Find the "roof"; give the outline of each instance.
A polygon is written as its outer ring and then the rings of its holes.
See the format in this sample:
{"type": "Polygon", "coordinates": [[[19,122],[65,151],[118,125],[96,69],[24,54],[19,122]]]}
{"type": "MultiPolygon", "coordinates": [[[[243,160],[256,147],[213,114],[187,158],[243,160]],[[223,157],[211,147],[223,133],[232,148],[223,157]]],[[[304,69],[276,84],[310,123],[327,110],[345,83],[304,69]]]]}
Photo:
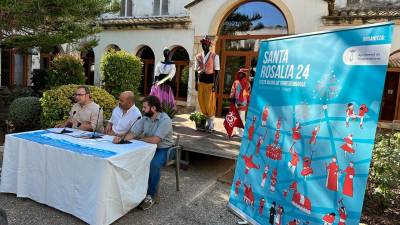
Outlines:
{"type": "Polygon", "coordinates": [[[183,7],[186,8],[186,9],[191,7],[203,1],[204,0],[195,0],[193,1],[188,4],[183,7]]]}
{"type": "Polygon", "coordinates": [[[390,7],[363,8],[347,7],[333,10],[331,15],[322,17],[325,23],[332,23],[336,24],[347,23],[352,23],[356,20],[360,20],[364,23],[368,22],[381,21],[387,21],[400,20],[400,6],[395,6],[391,5],[390,7]]]}
{"type": "Polygon", "coordinates": [[[100,23],[100,25],[106,28],[109,27],[115,27],[136,26],[134,27],[141,26],[153,26],[176,25],[187,25],[191,23],[191,20],[189,16],[154,16],[156,17],[150,16],[152,17],[119,17],[107,19],[101,19],[99,23],[100,23]]]}

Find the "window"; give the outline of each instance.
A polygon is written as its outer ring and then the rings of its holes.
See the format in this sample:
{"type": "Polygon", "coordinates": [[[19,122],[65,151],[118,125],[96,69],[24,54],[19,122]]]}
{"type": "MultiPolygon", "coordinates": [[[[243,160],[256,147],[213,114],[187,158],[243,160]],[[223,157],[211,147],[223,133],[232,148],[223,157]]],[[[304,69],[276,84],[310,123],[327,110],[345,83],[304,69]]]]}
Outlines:
{"type": "Polygon", "coordinates": [[[153,15],[168,15],[168,8],[169,0],[154,0],[153,5],[153,15]]]}
{"type": "Polygon", "coordinates": [[[121,0],[120,15],[122,17],[128,17],[132,16],[132,12],[133,6],[132,0],[121,0]]]}

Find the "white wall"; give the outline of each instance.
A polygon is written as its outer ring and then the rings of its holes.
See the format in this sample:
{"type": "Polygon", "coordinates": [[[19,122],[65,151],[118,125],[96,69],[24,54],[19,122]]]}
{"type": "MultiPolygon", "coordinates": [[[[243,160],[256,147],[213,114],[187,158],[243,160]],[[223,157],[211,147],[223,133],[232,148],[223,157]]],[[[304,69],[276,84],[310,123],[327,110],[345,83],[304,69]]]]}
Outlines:
{"type": "MultiPolygon", "coordinates": [[[[133,0],[133,15],[134,17],[153,16],[153,0],[133,0]]],[[[169,0],[169,8],[168,13],[169,11],[169,16],[180,15],[187,15],[188,11],[183,7],[192,1],[190,0],[169,0]]]]}

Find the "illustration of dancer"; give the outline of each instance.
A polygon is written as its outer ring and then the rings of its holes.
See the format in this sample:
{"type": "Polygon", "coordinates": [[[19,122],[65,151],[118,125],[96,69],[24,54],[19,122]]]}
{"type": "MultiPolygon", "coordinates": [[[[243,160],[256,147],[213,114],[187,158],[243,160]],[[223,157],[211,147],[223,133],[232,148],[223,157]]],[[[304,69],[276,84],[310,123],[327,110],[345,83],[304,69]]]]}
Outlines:
{"type": "Polygon", "coordinates": [[[264,188],[266,180],[268,177],[269,165],[266,165],[263,173],[262,178],[261,187],[264,188]]]}
{"type": "Polygon", "coordinates": [[[291,156],[291,160],[288,162],[288,166],[291,170],[292,174],[294,174],[296,168],[299,161],[299,157],[298,154],[294,148],[294,146],[296,142],[294,142],[290,148],[289,152],[291,156]]]}
{"type": "Polygon", "coordinates": [[[359,109],[358,117],[360,118],[360,127],[362,130],[363,126],[363,120],[366,113],[368,113],[368,109],[366,105],[364,104],[363,103],[359,109]]]}
{"type": "Polygon", "coordinates": [[[267,105],[265,105],[262,112],[262,127],[266,127],[268,118],[269,110],[267,105]]]}
{"type": "Polygon", "coordinates": [[[326,185],[327,189],[334,191],[337,191],[338,189],[338,174],[339,168],[336,162],[336,157],[334,157],[333,156],[332,161],[329,165],[326,165],[327,173],[326,185]]]}
{"type": "Polygon", "coordinates": [[[346,127],[349,127],[349,121],[350,119],[354,120],[357,116],[354,112],[354,105],[352,103],[348,103],[346,111],[346,127]]]}
{"type": "Polygon", "coordinates": [[[296,124],[294,128],[292,128],[293,133],[292,136],[293,140],[300,140],[301,138],[301,134],[300,132],[301,126],[299,122],[296,122],[296,124]]]}

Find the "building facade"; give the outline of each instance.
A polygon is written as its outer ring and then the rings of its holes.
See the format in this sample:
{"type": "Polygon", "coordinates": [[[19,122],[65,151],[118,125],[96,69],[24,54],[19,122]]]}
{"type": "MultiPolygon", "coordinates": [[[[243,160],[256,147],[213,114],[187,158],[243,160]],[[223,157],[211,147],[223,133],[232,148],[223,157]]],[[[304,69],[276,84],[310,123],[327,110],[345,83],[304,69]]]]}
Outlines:
{"type": "MultiPolygon", "coordinates": [[[[387,21],[392,21],[396,23],[392,47],[382,106],[381,120],[388,120],[400,119],[400,37],[400,19],[400,0],[252,0],[121,0],[121,9],[118,15],[104,15],[99,21],[104,30],[96,36],[100,42],[93,50],[81,55],[86,61],[86,71],[89,83],[100,84],[101,78],[99,71],[101,56],[111,48],[123,49],[136,55],[141,58],[144,64],[142,76],[142,87],[140,91],[145,95],[149,93],[153,78],[154,65],[159,61],[163,60],[163,50],[166,46],[172,50],[171,59],[177,63],[177,72],[173,82],[173,88],[178,104],[189,106],[197,106],[197,93],[194,88],[194,76],[193,65],[195,55],[201,51],[199,40],[207,34],[213,41],[213,50],[220,55],[221,65],[220,87],[217,94],[217,115],[223,115],[229,105],[228,96],[235,73],[240,66],[253,67],[258,57],[258,42],[273,37],[319,31],[387,21]]],[[[29,56],[24,62],[24,57],[11,57],[6,52],[2,58],[2,72],[12,74],[12,68],[3,70],[3,66],[17,59],[23,63],[29,64],[29,56]]],[[[8,76],[7,80],[14,79],[14,84],[18,82],[24,84],[24,74],[21,82],[17,78],[14,65],[14,77],[8,76]]],[[[43,64],[45,58],[40,56],[39,61],[43,64]]]]}

